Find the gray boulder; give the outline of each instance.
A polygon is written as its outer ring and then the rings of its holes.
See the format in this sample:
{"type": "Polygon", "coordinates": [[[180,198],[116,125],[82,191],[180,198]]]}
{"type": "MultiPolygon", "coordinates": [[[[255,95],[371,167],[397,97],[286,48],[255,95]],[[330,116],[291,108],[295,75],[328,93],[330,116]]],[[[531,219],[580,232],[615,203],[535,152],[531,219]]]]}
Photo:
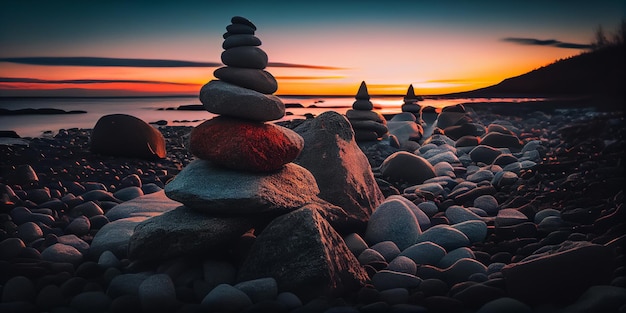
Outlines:
{"type": "Polygon", "coordinates": [[[308,169],[315,177],[320,190],[319,197],[342,208],[348,213],[356,225],[355,229],[337,229],[342,233],[352,230],[363,230],[366,223],[373,210],[383,201],[384,197],[376,182],[367,158],[360,149],[355,140],[353,131],[349,122],[343,115],[332,111],[328,111],[321,114],[314,119],[307,120],[294,129],[299,134],[304,138],[305,142],[304,148],[300,155],[294,162],[308,169]]]}
{"type": "Polygon", "coordinates": [[[181,206],[161,215],[148,219],[136,226],[129,243],[128,255],[130,259],[150,260],[161,259],[183,255],[191,255],[206,254],[214,249],[226,246],[234,242],[254,225],[256,218],[236,217],[214,217],[196,211],[185,206],[181,206]]]}
{"type": "Polygon", "coordinates": [[[272,211],[278,213],[284,213],[299,208],[303,205],[316,199],[319,192],[315,179],[311,173],[304,168],[293,163],[286,164],[281,170],[271,173],[257,173],[236,171],[215,166],[211,162],[197,159],[191,162],[172,180],[165,187],[165,192],[168,197],[200,212],[214,214],[241,215],[272,211]]]}
{"type": "Polygon", "coordinates": [[[133,116],[124,114],[113,114],[103,116],[97,121],[92,131],[91,138],[91,152],[107,155],[149,159],[161,159],[166,157],[166,146],[164,137],[158,130],[142,120],[133,116]]]}
{"type": "Polygon", "coordinates": [[[241,267],[237,277],[239,282],[261,278],[272,277],[276,280],[280,292],[287,291],[292,292],[305,302],[320,296],[336,296],[349,292],[354,291],[363,286],[368,279],[367,274],[350,251],[340,236],[316,211],[304,208],[288,213],[273,220],[257,237],[241,267]]]}

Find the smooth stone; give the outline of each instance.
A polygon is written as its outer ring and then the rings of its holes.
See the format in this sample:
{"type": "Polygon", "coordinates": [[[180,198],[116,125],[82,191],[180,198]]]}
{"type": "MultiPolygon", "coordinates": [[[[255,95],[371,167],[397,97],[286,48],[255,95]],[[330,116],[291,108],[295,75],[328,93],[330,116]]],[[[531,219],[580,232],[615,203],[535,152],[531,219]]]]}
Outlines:
{"type": "Polygon", "coordinates": [[[133,217],[115,220],[103,226],[96,234],[92,240],[89,253],[90,257],[97,258],[105,251],[109,250],[119,257],[124,258],[127,256],[128,244],[136,226],[141,222],[148,218],[144,216],[136,216],[138,217],[133,217]]]}
{"type": "Polygon", "coordinates": [[[475,259],[475,256],[472,250],[466,247],[462,247],[453,250],[449,252],[444,256],[441,259],[436,265],[437,267],[442,268],[447,268],[453,265],[460,259],[465,258],[475,259]]]}
{"type": "Polygon", "coordinates": [[[226,39],[232,35],[237,34],[247,34],[251,35],[254,34],[256,29],[248,25],[236,23],[231,24],[226,26],[228,36],[225,36],[225,40],[226,39]]]}
{"type": "Polygon", "coordinates": [[[470,156],[472,161],[477,162],[481,162],[485,164],[492,164],[495,159],[503,152],[491,146],[486,145],[481,142],[481,144],[475,147],[469,152],[469,156],[470,156]]]}
{"type": "Polygon", "coordinates": [[[67,302],[63,295],[59,286],[52,284],[51,285],[47,285],[40,290],[36,298],[35,303],[40,310],[45,311],[50,311],[54,308],[64,306],[62,305],[67,305],[67,302]]]}
{"type": "Polygon", "coordinates": [[[43,250],[41,254],[41,258],[46,261],[58,263],[70,263],[76,265],[83,261],[83,256],[81,252],[72,246],[60,243],[56,243],[43,250]]]}
{"type": "Polygon", "coordinates": [[[552,217],[561,217],[561,213],[559,210],[553,209],[547,208],[549,209],[544,209],[536,213],[534,217],[534,223],[538,224],[542,222],[545,218],[552,217]]]}
{"type": "Polygon", "coordinates": [[[402,112],[404,113],[399,113],[394,115],[389,121],[392,122],[414,122],[414,124],[417,120],[415,115],[407,112],[402,112]]]}
{"type": "Polygon", "coordinates": [[[225,39],[222,44],[222,48],[226,50],[227,49],[240,46],[260,46],[262,43],[260,39],[252,34],[232,34],[225,39]]]}
{"type": "Polygon", "coordinates": [[[421,230],[415,216],[407,206],[401,200],[390,200],[384,202],[376,208],[372,214],[366,228],[364,239],[370,244],[374,244],[388,240],[394,242],[401,251],[414,244],[417,237],[421,234],[421,230]]]}
{"type": "Polygon", "coordinates": [[[35,300],[37,293],[34,283],[31,280],[24,276],[13,276],[6,281],[3,286],[2,291],[1,302],[15,302],[19,301],[32,302],[35,300]]]}
{"type": "Polygon", "coordinates": [[[123,201],[127,201],[143,196],[144,194],[143,190],[139,187],[135,186],[130,186],[118,190],[112,194],[114,197],[123,201]]]}
{"type": "Polygon", "coordinates": [[[477,183],[484,181],[492,182],[491,181],[494,177],[494,173],[489,170],[482,169],[466,177],[466,180],[477,183]]]}
{"type": "Polygon", "coordinates": [[[277,283],[275,279],[271,277],[261,278],[237,283],[234,287],[244,292],[251,299],[253,303],[257,303],[262,301],[275,300],[278,294],[278,287],[277,283]]]}
{"type": "Polygon", "coordinates": [[[367,111],[371,110],[374,108],[373,103],[369,100],[357,99],[357,100],[353,102],[352,107],[354,110],[358,110],[367,111]]]}
{"type": "Polygon", "coordinates": [[[479,220],[470,220],[462,222],[451,225],[451,227],[460,231],[467,236],[471,244],[476,243],[483,242],[487,236],[488,232],[488,228],[487,224],[483,221],[479,220]]]}
{"type": "Polygon", "coordinates": [[[432,201],[425,201],[418,204],[417,205],[420,210],[426,214],[429,218],[433,216],[440,211],[436,204],[432,201]]]}
{"type": "Polygon", "coordinates": [[[0,242],[0,260],[10,260],[18,256],[23,250],[26,246],[24,242],[20,238],[12,237],[11,238],[7,238],[1,241],[0,242]]]}
{"type": "Polygon", "coordinates": [[[380,292],[381,299],[391,305],[406,304],[409,299],[409,292],[407,288],[393,288],[391,289],[387,289],[380,292]]]}
{"type": "Polygon", "coordinates": [[[220,116],[201,123],[192,130],[189,139],[189,151],[198,158],[210,161],[216,165],[235,170],[258,172],[271,172],[279,170],[286,164],[293,161],[301,152],[304,146],[304,139],[298,134],[292,130],[275,124],[255,122],[220,116]]]}
{"type": "Polygon", "coordinates": [[[413,260],[408,257],[399,255],[389,262],[387,269],[391,271],[410,274],[415,276],[417,269],[417,265],[413,260]]]}
{"type": "Polygon", "coordinates": [[[28,244],[38,239],[43,237],[43,232],[41,228],[37,224],[33,222],[25,222],[17,227],[17,237],[21,239],[24,243],[28,244]]]}
{"type": "Polygon", "coordinates": [[[97,215],[101,215],[105,213],[103,210],[98,204],[93,201],[90,200],[78,205],[71,209],[70,214],[73,217],[85,216],[89,218],[97,215]]]}
{"type": "Polygon", "coordinates": [[[350,109],[346,111],[346,116],[349,121],[360,120],[367,120],[376,122],[384,124],[386,124],[386,120],[385,118],[381,113],[373,111],[365,110],[360,110],[350,109]]]}
{"type": "Polygon", "coordinates": [[[456,140],[454,146],[457,147],[474,147],[480,145],[481,141],[480,137],[478,136],[467,135],[461,137],[456,140]]]}
{"type": "Polygon", "coordinates": [[[315,201],[319,192],[315,179],[309,171],[294,163],[288,163],[279,171],[272,173],[252,173],[236,171],[219,167],[205,160],[195,160],[190,163],[173,179],[165,187],[165,192],[168,197],[200,212],[218,214],[245,214],[265,212],[288,212],[315,201]]]}
{"type": "Polygon", "coordinates": [[[426,180],[435,177],[435,172],[433,167],[426,159],[411,153],[403,151],[398,151],[386,158],[383,162],[380,167],[381,174],[385,177],[389,178],[390,181],[407,183],[411,185],[417,185],[422,183],[426,180]]]}
{"type": "Polygon", "coordinates": [[[380,291],[392,289],[397,288],[413,288],[418,287],[421,282],[420,278],[412,274],[387,270],[381,270],[376,273],[372,278],[372,283],[376,289],[380,291]]]}
{"type": "Polygon", "coordinates": [[[8,182],[12,184],[23,186],[28,186],[39,181],[39,177],[31,166],[27,164],[22,164],[15,166],[15,169],[8,174],[8,182]]]}
{"type": "Polygon", "coordinates": [[[469,209],[458,205],[452,205],[445,210],[445,215],[451,224],[455,224],[463,222],[475,220],[482,221],[481,217],[473,212],[469,209]]]}
{"type": "Polygon", "coordinates": [[[139,118],[125,114],[113,114],[100,117],[93,128],[90,139],[90,148],[92,152],[106,155],[150,159],[162,159],[166,157],[166,146],[164,136],[158,130],[139,118]]]}
{"type": "MultiPolygon", "coordinates": [[[[351,233],[343,237],[344,241],[346,245],[353,254],[353,255],[357,256],[361,254],[364,250],[368,248],[367,244],[359,234],[355,233],[351,233]]],[[[0,251],[2,251],[1,248],[0,251]]]]}
{"type": "Polygon", "coordinates": [[[452,163],[460,163],[460,161],[453,151],[444,151],[426,159],[433,165],[435,165],[441,162],[452,163]]]}
{"type": "MultiPolygon", "coordinates": [[[[387,127],[390,134],[396,136],[400,144],[412,141],[419,141],[422,137],[424,133],[423,129],[420,125],[413,121],[398,121],[393,119],[393,118],[387,122],[387,127]]],[[[413,114],[409,113],[403,113],[406,114],[413,114]]]]}
{"type": "Polygon", "coordinates": [[[497,132],[489,132],[484,136],[483,136],[480,144],[490,146],[494,148],[507,148],[514,152],[519,152],[523,148],[523,144],[517,136],[509,134],[505,134],[497,132]]]}
{"type": "Polygon", "coordinates": [[[491,216],[496,215],[499,209],[499,205],[496,198],[492,195],[483,195],[474,199],[473,204],[477,208],[481,209],[491,216]]]}
{"type": "Polygon", "coordinates": [[[57,238],[57,242],[63,244],[71,246],[75,248],[84,255],[88,253],[90,246],[87,242],[73,234],[69,234],[65,235],[59,236],[57,238]]]}
{"type": "Polygon", "coordinates": [[[121,219],[132,217],[149,216],[151,217],[171,210],[181,205],[181,203],[168,198],[163,190],[157,192],[148,194],[119,204],[108,210],[105,215],[111,222],[121,219]]]}
{"type": "Polygon", "coordinates": [[[397,200],[401,201],[404,205],[408,207],[414,215],[419,225],[421,230],[426,230],[431,226],[431,222],[428,216],[414,203],[403,196],[397,195],[390,195],[385,201],[397,200]]]}
{"type": "MultiPolygon", "coordinates": [[[[486,274],[487,270],[487,267],[478,261],[471,258],[461,258],[452,265],[443,271],[446,282],[451,286],[461,282],[467,281],[471,275],[473,275],[477,273],[482,274],[486,274]]],[[[418,274],[419,276],[419,269],[418,274]]]]}
{"type": "Polygon", "coordinates": [[[228,83],[259,92],[265,94],[272,94],[277,91],[278,85],[273,75],[267,71],[258,69],[237,67],[228,66],[219,68],[214,71],[213,75],[220,80],[228,83]]]}
{"type": "Polygon", "coordinates": [[[385,261],[389,262],[398,256],[401,252],[395,243],[391,241],[382,241],[371,246],[370,248],[378,252],[383,256],[385,261]]]}
{"type": "Polygon", "coordinates": [[[470,286],[456,293],[453,297],[463,302],[466,307],[477,308],[491,301],[504,297],[506,294],[502,289],[494,287],[479,283],[470,286]]]}
{"type": "Polygon", "coordinates": [[[438,115],[436,122],[435,120],[435,127],[442,129],[445,129],[450,126],[456,125],[467,115],[463,112],[457,112],[445,111],[441,110],[443,111],[438,115]]]}
{"type": "Polygon", "coordinates": [[[453,178],[457,177],[456,176],[455,172],[454,174],[454,169],[450,163],[445,161],[441,161],[433,165],[435,171],[435,175],[438,176],[447,176],[453,178]]]}
{"type": "Polygon", "coordinates": [[[470,242],[467,236],[462,232],[447,225],[435,225],[422,233],[422,234],[418,236],[416,243],[425,242],[429,241],[434,243],[442,247],[447,251],[451,251],[458,248],[463,247],[469,246],[470,242]]]}
{"type": "Polygon", "coordinates": [[[225,311],[230,312],[238,312],[252,305],[251,299],[242,291],[228,284],[220,284],[213,289],[201,300],[201,306],[210,311],[217,312],[225,311]]]}
{"type": "Polygon", "coordinates": [[[135,228],[128,245],[128,255],[130,259],[149,260],[155,260],[184,255],[199,255],[220,247],[227,247],[234,244],[246,231],[253,227],[258,218],[252,217],[223,217],[207,215],[185,206],[181,206],[175,209],[141,222],[135,228]]]}
{"type": "Polygon", "coordinates": [[[528,221],[528,217],[519,211],[515,209],[506,208],[508,209],[503,209],[499,210],[497,215],[495,219],[495,226],[498,227],[512,226],[518,224],[528,221]]]}
{"type": "Polygon", "coordinates": [[[365,265],[373,263],[376,263],[381,262],[379,263],[386,262],[386,261],[385,257],[379,252],[373,249],[369,248],[368,248],[364,250],[357,256],[358,260],[361,265],[365,265]]]}
{"type": "Polygon", "coordinates": [[[300,299],[294,294],[290,292],[281,292],[277,295],[276,300],[284,305],[287,310],[293,310],[302,306],[302,303],[300,299]]]}
{"type": "Polygon", "coordinates": [[[91,227],[91,224],[89,219],[85,216],[81,216],[74,218],[65,229],[66,234],[67,233],[76,235],[81,236],[88,234],[91,227]]]}
{"type": "Polygon", "coordinates": [[[404,103],[401,107],[401,111],[403,112],[418,113],[418,114],[421,113],[422,108],[419,104],[413,103],[404,103]]]}
{"type": "Polygon", "coordinates": [[[360,143],[369,141],[371,142],[375,141],[379,141],[382,139],[380,135],[373,131],[361,130],[355,130],[354,137],[355,141],[360,143]]]}
{"type": "Polygon", "coordinates": [[[141,304],[141,306],[144,312],[171,312],[179,306],[176,293],[176,289],[172,280],[167,274],[154,274],[142,281],[138,288],[138,294],[141,304]]]}
{"type": "Polygon", "coordinates": [[[205,109],[211,113],[256,121],[270,121],[282,118],[285,114],[285,106],[279,98],[273,95],[268,95],[263,93],[218,80],[212,80],[202,87],[200,93],[200,99],[205,109]]]}
{"type": "Polygon", "coordinates": [[[251,21],[244,17],[240,16],[233,16],[231,19],[231,23],[236,24],[240,24],[248,26],[255,30],[257,30],[257,27],[251,21]]]}
{"type": "Polygon", "coordinates": [[[115,276],[110,282],[107,288],[106,294],[113,299],[126,295],[133,295],[138,296],[140,284],[152,275],[148,272],[141,272],[139,273],[126,273],[115,276]]]}
{"type": "Polygon", "coordinates": [[[224,64],[228,66],[243,68],[258,69],[263,69],[267,67],[268,61],[268,57],[266,53],[261,49],[257,47],[253,46],[239,46],[224,50],[221,55],[221,59],[224,64]]]}
{"type": "Polygon", "coordinates": [[[102,267],[104,268],[119,267],[121,263],[119,259],[112,252],[107,250],[108,251],[105,251],[99,256],[97,264],[102,267]]]}
{"type": "Polygon", "coordinates": [[[400,256],[405,256],[409,258],[414,261],[418,265],[433,265],[437,264],[446,253],[446,250],[442,247],[432,242],[427,241],[425,242],[417,243],[405,249],[401,252],[400,256]]]}

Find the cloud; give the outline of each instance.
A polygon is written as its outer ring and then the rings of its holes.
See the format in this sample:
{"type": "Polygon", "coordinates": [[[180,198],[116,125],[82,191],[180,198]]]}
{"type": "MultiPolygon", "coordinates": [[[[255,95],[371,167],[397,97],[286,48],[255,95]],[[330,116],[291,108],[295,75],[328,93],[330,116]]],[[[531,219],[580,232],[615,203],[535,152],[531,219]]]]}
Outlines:
{"type": "Polygon", "coordinates": [[[86,84],[109,83],[130,83],[153,84],[184,85],[193,86],[199,84],[189,83],[181,83],[161,81],[141,80],[128,80],[106,79],[83,79],[61,80],[47,80],[31,78],[22,78],[0,77],[0,83],[23,83],[46,84],[86,84]]]}
{"type": "Polygon", "coordinates": [[[332,79],[341,79],[346,77],[344,76],[276,76],[274,77],[278,80],[313,80],[332,79]]]}
{"type": "MultiPolygon", "coordinates": [[[[184,67],[220,67],[224,64],[216,62],[202,62],[179,60],[153,59],[119,58],[93,57],[47,57],[24,57],[0,58],[0,62],[6,62],[31,65],[54,66],[78,66],[101,67],[146,67],[161,68],[184,67]]],[[[332,70],[343,69],[337,67],[297,64],[274,62],[269,62],[268,67],[281,67],[298,68],[315,69],[332,70]]]]}
{"type": "Polygon", "coordinates": [[[523,45],[529,45],[548,46],[571,49],[588,49],[592,47],[590,44],[582,44],[562,42],[554,39],[543,40],[531,38],[523,38],[509,37],[507,38],[503,38],[502,41],[510,42],[523,45]]]}

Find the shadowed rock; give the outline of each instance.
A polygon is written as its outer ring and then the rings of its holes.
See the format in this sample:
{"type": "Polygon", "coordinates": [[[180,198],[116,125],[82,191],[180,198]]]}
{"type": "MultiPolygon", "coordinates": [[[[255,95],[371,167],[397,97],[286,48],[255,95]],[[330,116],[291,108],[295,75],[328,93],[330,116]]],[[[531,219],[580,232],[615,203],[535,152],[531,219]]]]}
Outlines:
{"type": "Polygon", "coordinates": [[[319,197],[342,208],[358,222],[354,230],[363,230],[368,219],[374,209],[384,200],[384,196],[377,185],[367,158],[360,149],[354,139],[354,133],[347,119],[339,113],[329,111],[323,113],[314,119],[307,120],[294,129],[299,134],[304,138],[305,144],[303,151],[294,162],[306,168],[314,175],[320,190],[319,197]]]}
{"type": "Polygon", "coordinates": [[[165,158],[166,154],[166,149],[165,140],[162,134],[156,129],[140,119],[126,114],[114,114],[101,117],[97,122],[93,129],[91,137],[91,152],[107,155],[143,158],[149,159],[160,158],[165,158]]]}
{"type": "Polygon", "coordinates": [[[268,225],[256,239],[247,258],[242,265],[238,275],[238,281],[244,281],[261,278],[272,277],[278,282],[279,292],[290,291],[299,296],[304,302],[319,296],[339,296],[347,292],[354,291],[364,285],[367,280],[367,274],[336,231],[315,211],[303,208],[284,215],[277,218],[268,225]]]}
{"type": "Polygon", "coordinates": [[[307,169],[293,163],[286,164],[281,170],[271,173],[257,173],[236,171],[218,167],[206,160],[194,160],[188,165],[171,181],[165,187],[165,192],[168,197],[198,211],[215,214],[251,214],[270,211],[277,212],[287,212],[298,208],[316,199],[319,192],[315,179],[307,169]]]}

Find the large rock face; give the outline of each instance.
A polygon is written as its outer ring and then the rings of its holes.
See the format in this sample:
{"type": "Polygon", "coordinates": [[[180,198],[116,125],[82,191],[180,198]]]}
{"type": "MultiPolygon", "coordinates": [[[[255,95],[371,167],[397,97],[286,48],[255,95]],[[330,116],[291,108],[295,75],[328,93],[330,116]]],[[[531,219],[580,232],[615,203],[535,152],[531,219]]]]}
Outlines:
{"type": "Polygon", "coordinates": [[[146,260],[164,259],[184,255],[202,255],[217,251],[221,248],[227,247],[234,242],[244,233],[254,226],[256,219],[252,217],[216,217],[203,214],[184,206],[183,206],[146,220],[136,226],[129,243],[129,257],[133,259],[146,260]]]}
{"type": "Polygon", "coordinates": [[[529,257],[521,262],[508,265],[502,269],[506,284],[506,288],[511,297],[518,299],[526,303],[533,304],[561,302],[571,302],[578,298],[585,290],[594,285],[608,285],[615,265],[613,261],[611,250],[607,246],[585,243],[570,243],[569,247],[566,242],[560,246],[556,246],[554,250],[538,255],[529,257]]]}
{"type": "Polygon", "coordinates": [[[281,170],[271,173],[261,173],[243,172],[221,168],[205,160],[194,160],[189,164],[171,181],[165,187],[165,193],[170,198],[196,210],[209,214],[218,214],[239,215],[266,212],[282,213],[296,209],[307,203],[312,202],[316,199],[319,192],[315,179],[308,170],[293,163],[286,164],[281,170]]]}
{"type": "Polygon", "coordinates": [[[299,134],[304,138],[305,144],[303,151],[294,162],[306,168],[314,175],[320,190],[319,197],[342,208],[360,224],[356,230],[363,230],[371,212],[385,199],[376,182],[367,159],[355,141],[353,131],[347,119],[343,116],[335,112],[329,111],[322,114],[315,118],[304,122],[294,129],[299,134]]]}
{"type": "Polygon", "coordinates": [[[91,152],[114,156],[119,156],[150,159],[161,158],[165,158],[166,154],[166,146],[164,137],[159,131],[144,121],[133,116],[122,114],[114,114],[101,117],[97,122],[93,129],[91,137],[91,152]]]}
{"type": "Polygon", "coordinates": [[[314,210],[303,208],[278,217],[268,225],[256,239],[238,274],[238,281],[246,281],[260,278],[273,277],[277,281],[280,291],[289,291],[295,293],[305,302],[319,296],[339,296],[345,292],[354,291],[366,283],[368,278],[366,273],[338,233],[314,210]]]}

